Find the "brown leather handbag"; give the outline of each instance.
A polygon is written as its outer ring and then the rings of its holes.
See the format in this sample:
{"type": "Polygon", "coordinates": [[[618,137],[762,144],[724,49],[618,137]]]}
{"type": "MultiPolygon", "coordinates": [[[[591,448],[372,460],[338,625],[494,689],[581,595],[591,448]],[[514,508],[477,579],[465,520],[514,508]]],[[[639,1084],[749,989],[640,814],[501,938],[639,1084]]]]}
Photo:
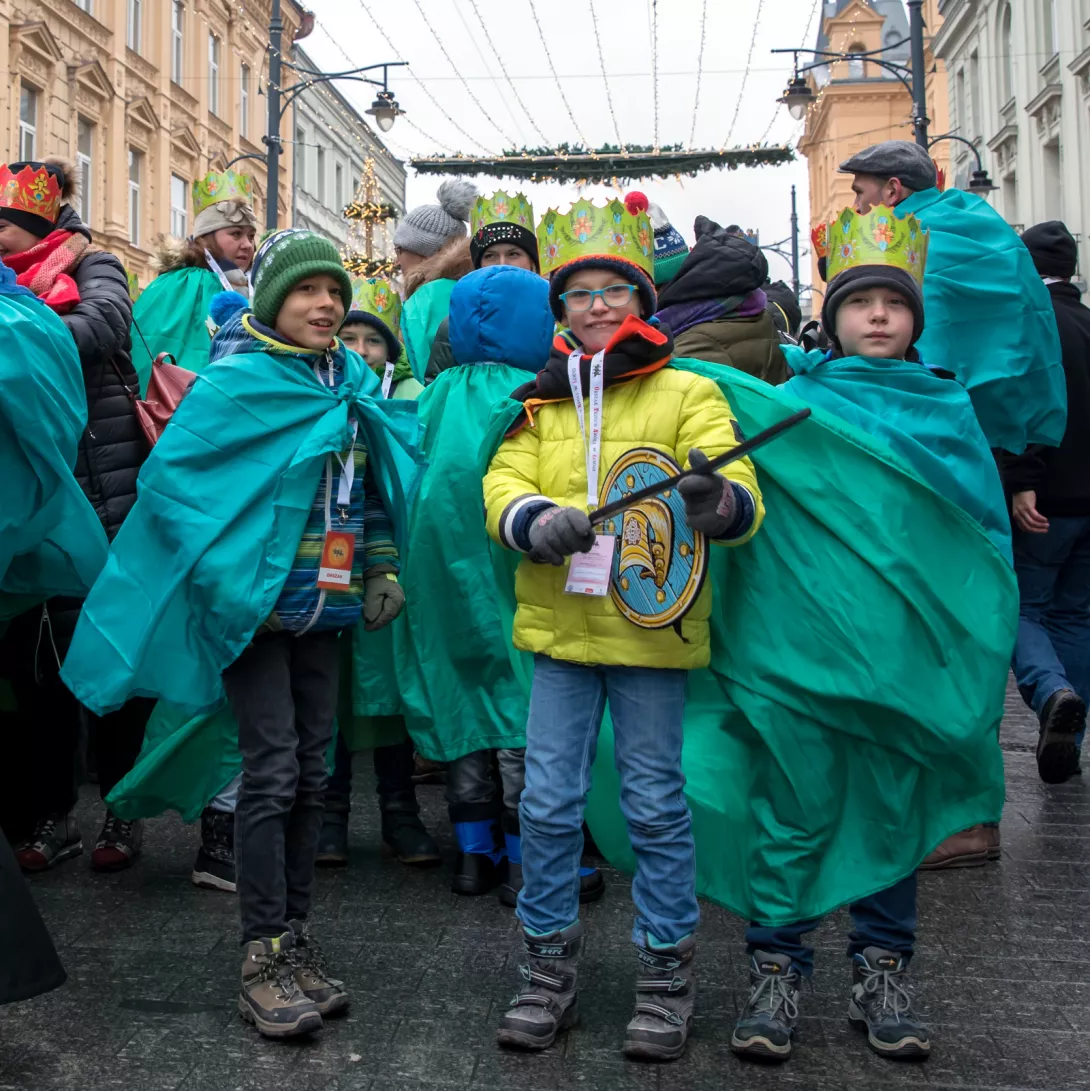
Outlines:
{"type": "Polygon", "coordinates": [[[116,361],[112,361],[114,369],[125,386],[131,400],[135,417],[148,443],[149,449],[155,445],[178,407],[197,377],[195,373],[178,366],[170,353],[162,352],[154,358],[143,400],[131,391],[116,361]]]}

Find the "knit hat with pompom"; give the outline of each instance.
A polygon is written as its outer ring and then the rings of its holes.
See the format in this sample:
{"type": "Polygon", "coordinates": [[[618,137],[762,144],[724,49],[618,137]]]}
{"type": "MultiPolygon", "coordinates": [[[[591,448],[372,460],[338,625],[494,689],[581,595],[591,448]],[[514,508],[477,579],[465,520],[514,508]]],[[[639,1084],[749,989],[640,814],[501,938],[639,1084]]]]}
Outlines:
{"type": "Polygon", "coordinates": [[[394,232],[394,246],[426,258],[432,256],[450,239],[467,236],[468,232],[465,221],[469,219],[472,206],[477,196],[476,188],[472,182],[465,180],[450,180],[442,184],[437,191],[438,205],[420,205],[407,213],[394,232]]]}

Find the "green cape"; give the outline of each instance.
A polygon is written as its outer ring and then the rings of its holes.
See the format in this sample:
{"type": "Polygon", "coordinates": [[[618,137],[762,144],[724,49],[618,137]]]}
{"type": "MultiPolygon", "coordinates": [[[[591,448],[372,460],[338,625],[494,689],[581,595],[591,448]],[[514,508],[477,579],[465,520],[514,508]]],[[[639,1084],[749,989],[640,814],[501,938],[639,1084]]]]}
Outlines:
{"type": "Polygon", "coordinates": [[[401,332],[413,373],[418,382],[423,384],[433,341],[442,322],[449,314],[450,300],[456,281],[444,278],[428,282],[421,287],[405,302],[401,319],[401,332]]]}

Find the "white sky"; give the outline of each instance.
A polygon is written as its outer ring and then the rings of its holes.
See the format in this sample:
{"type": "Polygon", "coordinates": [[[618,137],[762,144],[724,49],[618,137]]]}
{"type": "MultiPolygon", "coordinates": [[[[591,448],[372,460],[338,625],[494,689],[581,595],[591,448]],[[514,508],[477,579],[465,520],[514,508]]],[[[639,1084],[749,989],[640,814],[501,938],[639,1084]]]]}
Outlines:
{"type": "MultiPolygon", "coordinates": [[[[469,154],[498,153],[509,147],[582,142],[553,77],[532,14],[536,10],[560,84],[586,140],[593,146],[617,142],[616,129],[627,144],[654,144],[655,81],[652,75],[652,0],[594,0],[616,123],[611,116],[591,16],[591,0],[531,0],[502,0],[309,0],[319,19],[315,32],[302,44],[317,65],[330,72],[388,60],[409,60],[412,70],[392,70],[391,88],[406,113],[383,138],[399,158],[458,151],[469,154]],[[520,106],[502,73],[497,52],[525,108],[520,106]]],[[[776,102],[791,74],[791,56],[770,56],[770,48],[813,45],[817,30],[816,0],[657,0],[658,142],[708,147],[794,142],[799,127],[776,102]],[[702,66],[700,101],[694,116],[698,69],[702,66]],[[701,20],[707,13],[701,66],[701,20]],[[752,63],[745,75],[752,40],[752,63]]],[[[789,237],[790,187],[797,184],[802,248],[808,246],[807,166],[802,158],[787,166],[709,172],[691,179],[632,183],[661,207],[691,244],[695,215],[759,230],[763,245],[789,237]]],[[[539,218],[549,207],[565,208],[578,194],[574,185],[530,184],[481,178],[477,182],[485,194],[501,188],[526,192],[539,218]]],[[[442,177],[408,170],[408,206],[433,202],[442,177]]],[[[337,88],[362,111],[370,105],[374,88],[342,81],[337,88]]],[[[790,281],[789,264],[769,253],[770,276],[790,281]]],[[[607,187],[589,186],[585,195],[602,196],[607,187]]]]}

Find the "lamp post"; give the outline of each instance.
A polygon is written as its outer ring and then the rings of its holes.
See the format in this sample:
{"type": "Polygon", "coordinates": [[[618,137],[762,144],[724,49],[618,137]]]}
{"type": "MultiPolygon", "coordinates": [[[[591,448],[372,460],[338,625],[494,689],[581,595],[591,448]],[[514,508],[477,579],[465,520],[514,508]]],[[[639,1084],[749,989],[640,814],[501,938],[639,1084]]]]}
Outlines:
{"type": "Polygon", "coordinates": [[[963,143],[971,149],[976,159],[977,169],[973,171],[968,188],[970,192],[983,196],[998,189],[991,180],[984,166],[980,151],[972,141],[962,136],[955,134],[944,134],[930,140],[927,146],[929,149],[938,143],[948,140],[963,143]]]}

